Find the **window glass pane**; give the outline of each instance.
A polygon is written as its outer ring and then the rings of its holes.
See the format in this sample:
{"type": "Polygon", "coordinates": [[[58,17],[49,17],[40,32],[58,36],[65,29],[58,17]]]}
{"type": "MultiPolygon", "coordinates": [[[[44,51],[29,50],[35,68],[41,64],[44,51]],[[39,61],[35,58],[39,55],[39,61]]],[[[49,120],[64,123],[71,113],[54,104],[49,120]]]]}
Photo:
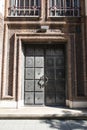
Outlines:
{"type": "Polygon", "coordinates": [[[80,3],[79,0],[77,0],[77,7],[80,7],[80,3]]]}
{"type": "Polygon", "coordinates": [[[53,1],[49,0],[49,7],[52,7],[52,2],[53,1]]]}
{"type": "Polygon", "coordinates": [[[38,0],[36,0],[36,6],[38,6],[38,0]]]}
{"type": "Polygon", "coordinates": [[[20,4],[19,0],[16,0],[16,6],[18,6],[19,8],[20,4]]]}
{"type": "Polygon", "coordinates": [[[77,0],[74,0],[74,7],[77,7],[77,0]]]}
{"type": "Polygon", "coordinates": [[[64,7],[64,0],[61,0],[61,7],[64,7]]]}
{"type": "Polygon", "coordinates": [[[61,0],[56,0],[56,6],[59,7],[61,6],[61,0]]]}
{"type": "Polygon", "coordinates": [[[49,0],[49,4],[51,8],[52,7],[56,4],[54,4],[54,0],[49,0]]]}
{"type": "Polygon", "coordinates": [[[52,0],[49,0],[49,7],[52,7],[52,0]]]}
{"type": "Polygon", "coordinates": [[[79,0],[74,0],[74,7],[79,7],[79,0]]]}
{"type": "Polygon", "coordinates": [[[15,4],[15,0],[11,0],[11,6],[14,6],[15,4]]]}
{"type": "Polygon", "coordinates": [[[40,0],[33,0],[32,3],[32,5],[36,6],[40,6],[40,0]]]}
{"type": "Polygon", "coordinates": [[[25,5],[26,7],[29,6],[29,0],[25,0],[25,5]]]}
{"type": "Polygon", "coordinates": [[[70,0],[66,0],[66,7],[70,7],[70,0]]]}
{"type": "Polygon", "coordinates": [[[23,7],[24,5],[24,0],[20,0],[20,6],[23,7]]]}
{"type": "Polygon", "coordinates": [[[55,4],[55,1],[53,0],[52,1],[52,6],[56,5],[55,4]]]}
{"type": "Polygon", "coordinates": [[[34,0],[31,0],[31,6],[34,6],[34,0]]]}
{"type": "Polygon", "coordinates": [[[38,0],[38,6],[41,6],[41,0],[38,0]]]}

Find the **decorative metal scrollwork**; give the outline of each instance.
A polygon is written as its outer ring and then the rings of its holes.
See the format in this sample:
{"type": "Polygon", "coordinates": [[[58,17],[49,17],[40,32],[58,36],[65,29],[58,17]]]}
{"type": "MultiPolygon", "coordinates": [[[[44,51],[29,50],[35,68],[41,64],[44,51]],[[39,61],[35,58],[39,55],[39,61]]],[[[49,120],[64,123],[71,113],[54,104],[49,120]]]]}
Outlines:
{"type": "Polygon", "coordinates": [[[44,75],[41,77],[40,78],[38,82],[38,86],[39,84],[40,88],[43,88],[47,86],[48,81],[48,77],[46,76],[45,78],[44,75]]]}

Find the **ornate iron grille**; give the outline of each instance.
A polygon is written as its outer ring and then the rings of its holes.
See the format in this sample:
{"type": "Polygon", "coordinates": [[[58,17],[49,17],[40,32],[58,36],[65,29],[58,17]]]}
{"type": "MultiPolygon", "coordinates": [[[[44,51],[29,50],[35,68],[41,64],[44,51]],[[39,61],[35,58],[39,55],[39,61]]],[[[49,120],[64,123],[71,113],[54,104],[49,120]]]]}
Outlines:
{"type": "Polygon", "coordinates": [[[76,16],[76,17],[80,16],[80,1],[78,0],[49,0],[49,16],[53,17],[64,16],[73,16],[71,17],[76,16]]]}
{"type": "Polygon", "coordinates": [[[41,4],[41,0],[9,0],[9,5],[10,5],[8,9],[8,15],[11,16],[40,16],[41,4]]]}

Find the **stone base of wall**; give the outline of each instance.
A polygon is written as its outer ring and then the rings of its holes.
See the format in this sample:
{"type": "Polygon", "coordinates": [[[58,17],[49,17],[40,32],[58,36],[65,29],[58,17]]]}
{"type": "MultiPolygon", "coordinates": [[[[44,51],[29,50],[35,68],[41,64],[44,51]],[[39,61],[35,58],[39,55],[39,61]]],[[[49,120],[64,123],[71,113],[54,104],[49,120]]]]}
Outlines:
{"type": "Polygon", "coordinates": [[[26,107],[24,105],[24,101],[21,100],[17,102],[18,101],[11,101],[3,100],[1,101],[0,102],[0,108],[17,108],[26,107]]]}
{"type": "Polygon", "coordinates": [[[66,100],[66,106],[68,106],[70,108],[87,108],[87,101],[72,101],[66,100]]]}
{"type": "Polygon", "coordinates": [[[8,101],[2,100],[4,101],[0,101],[0,108],[17,108],[17,102],[15,101],[8,101]]]}

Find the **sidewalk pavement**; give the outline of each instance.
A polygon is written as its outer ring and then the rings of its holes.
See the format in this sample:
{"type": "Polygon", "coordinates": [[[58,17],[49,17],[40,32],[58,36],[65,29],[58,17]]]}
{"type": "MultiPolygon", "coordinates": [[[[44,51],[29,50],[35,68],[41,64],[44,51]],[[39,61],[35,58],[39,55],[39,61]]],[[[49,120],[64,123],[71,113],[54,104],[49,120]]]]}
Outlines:
{"type": "Polygon", "coordinates": [[[22,107],[24,108],[14,109],[10,109],[0,108],[0,119],[87,119],[87,109],[71,109],[67,108],[53,107],[22,107]]]}
{"type": "Polygon", "coordinates": [[[38,120],[34,120],[33,118],[33,120],[29,119],[25,120],[24,118],[24,120],[16,119],[17,120],[13,119],[12,120],[10,119],[5,119],[7,120],[3,119],[5,120],[0,120],[0,130],[87,130],[87,121],[85,120],[66,120],[50,119],[45,119],[41,120],[43,119],[38,120]]]}

